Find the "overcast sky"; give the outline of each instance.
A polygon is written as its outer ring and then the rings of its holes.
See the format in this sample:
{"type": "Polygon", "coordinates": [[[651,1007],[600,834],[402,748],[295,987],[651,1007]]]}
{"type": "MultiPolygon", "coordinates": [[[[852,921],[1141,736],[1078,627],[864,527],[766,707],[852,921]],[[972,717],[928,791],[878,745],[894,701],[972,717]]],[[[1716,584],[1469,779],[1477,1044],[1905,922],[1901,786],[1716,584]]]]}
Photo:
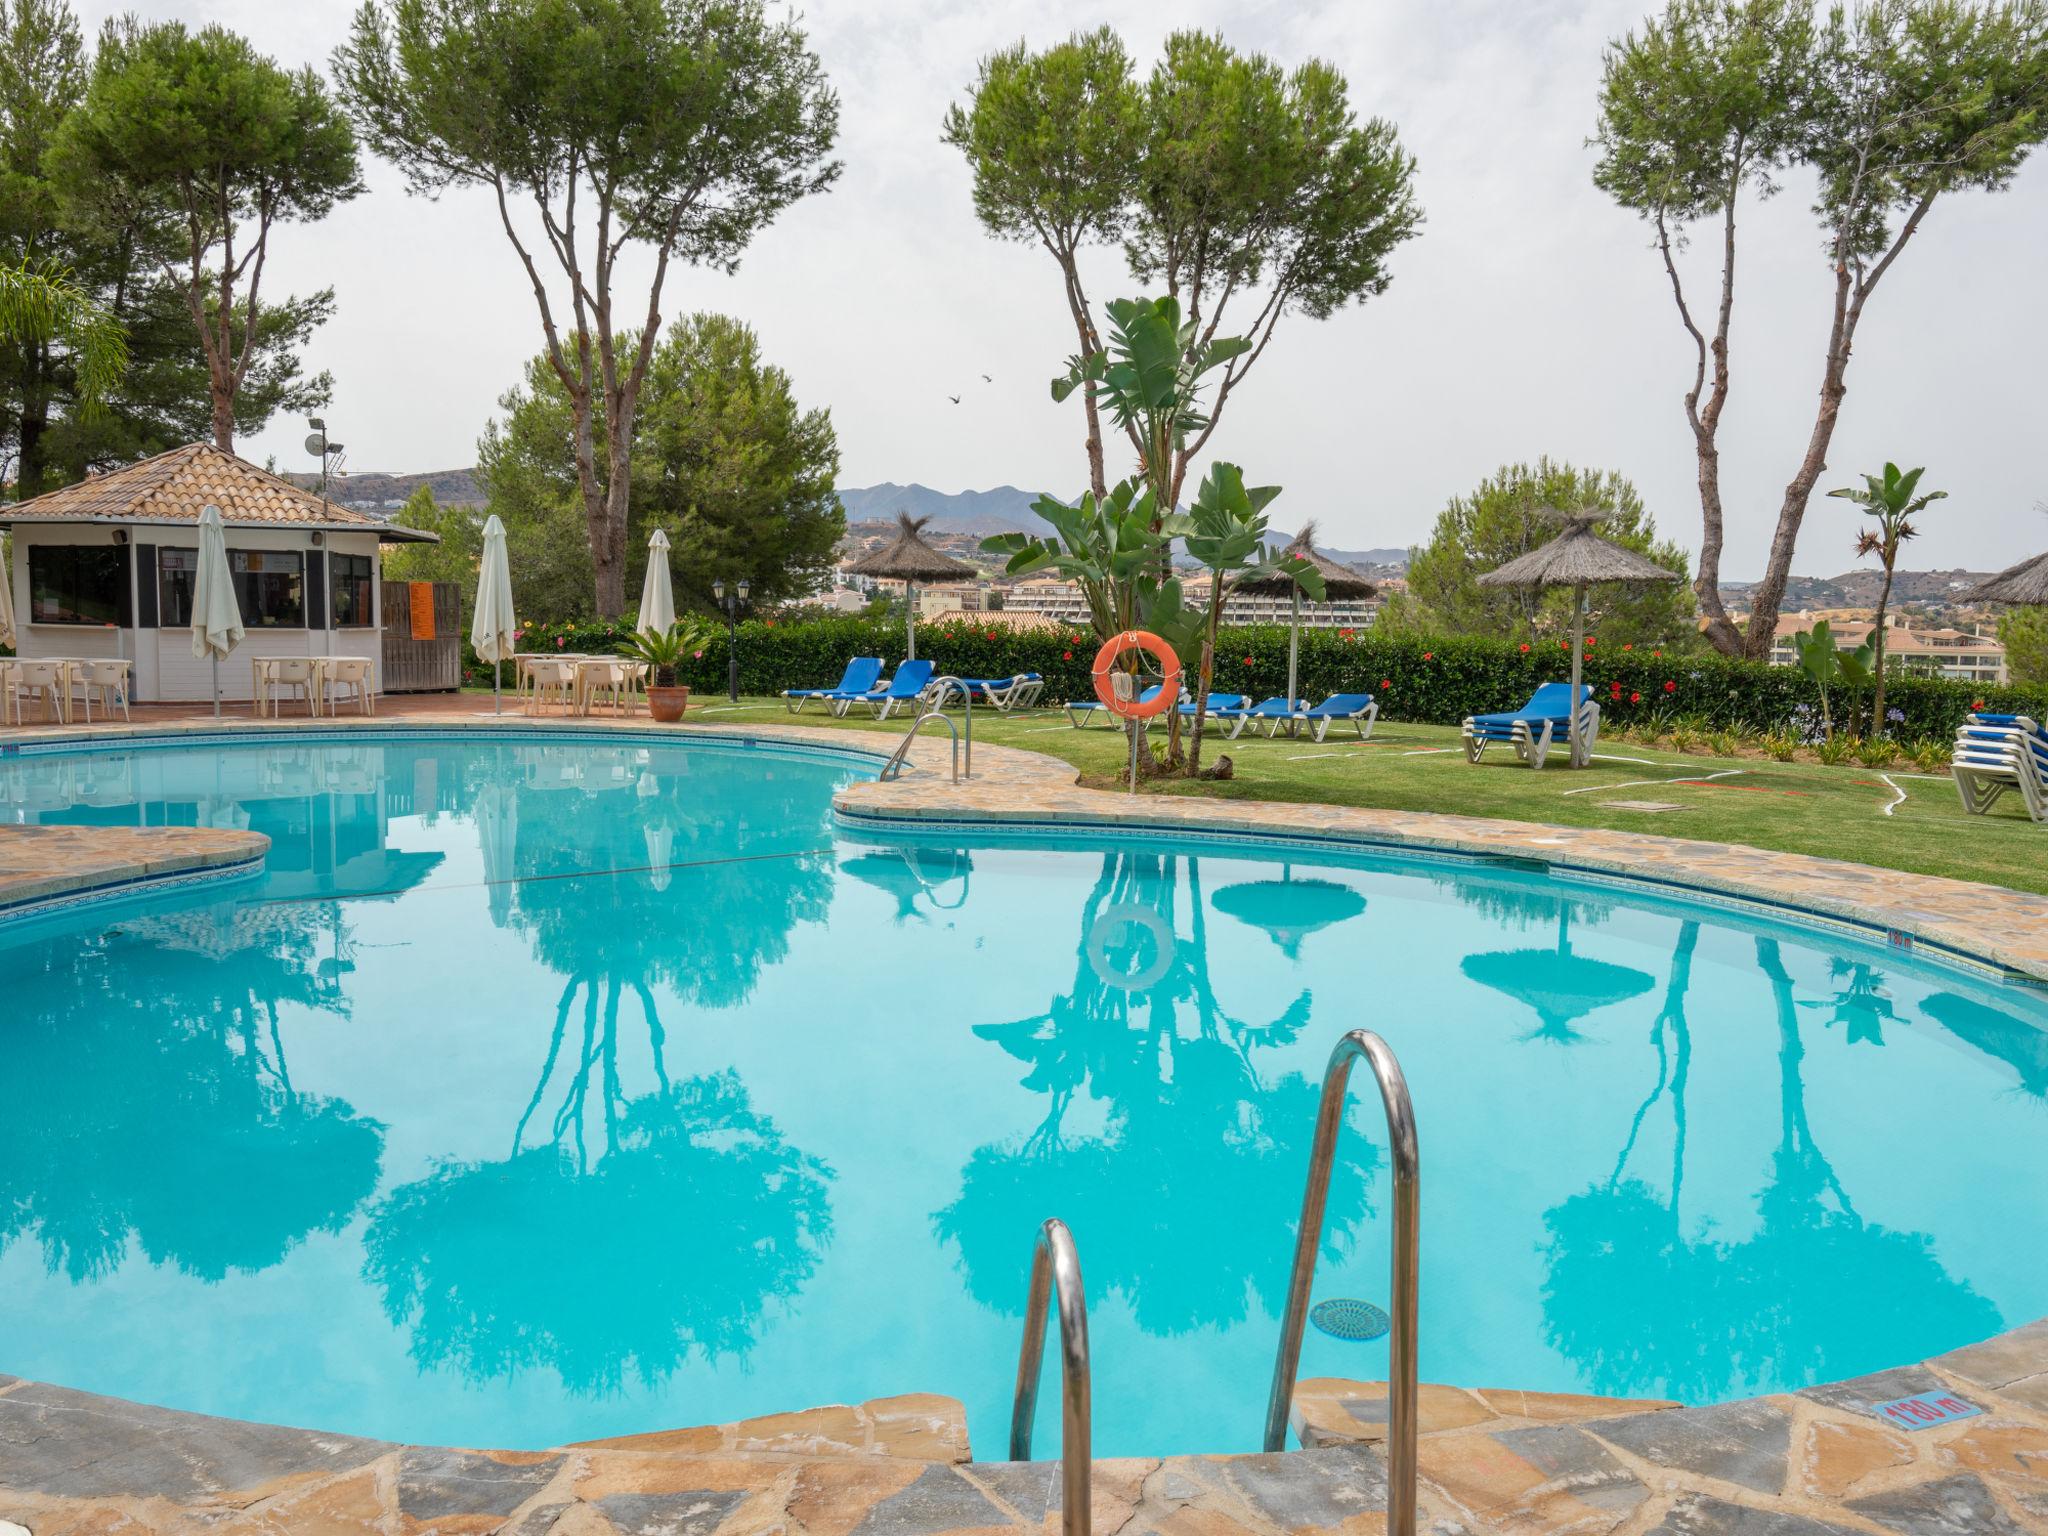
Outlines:
{"type": "MultiPolygon", "coordinates": [[[[1644,227],[1595,191],[1588,148],[1603,42],[1639,21],[1646,0],[1292,0],[1234,5],[1186,0],[1170,16],[1291,64],[1318,54],[1344,71],[1358,112],[1391,118],[1417,161],[1425,230],[1397,254],[1387,294],[1321,323],[1291,316],[1231,405],[1212,446],[1258,482],[1282,484],[1276,524],[1319,517],[1328,543],[1353,549],[1417,541],[1441,505],[1502,463],[1547,454],[1628,474],[1668,536],[1698,546],[1693,450],[1680,405],[1690,353],[1644,227]]],[[[1045,384],[1072,344],[1056,273],[1042,252],[989,240],[972,217],[967,166],[937,135],[983,54],[1024,34],[1036,46],[1107,19],[1148,68],[1166,26],[1163,7],[1112,0],[1041,0],[1028,8],[925,0],[815,0],[804,21],[842,99],[842,178],[834,190],[790,211],[751,248],[738,275],[672,272],[664,314],[716,308],[745,318],[806,403],[831,407],[847,486],[916,481],[948,491],[1008,484],[1070,492],[1084,479],[1079,404],[1052,405],[1045,384]]],[[[1908,565],[1998,567],[2047,547],[2048,425],[2048,164],[2038,155],[2008,192],[1944,200],[1867,310],[1823,490],[1894,457],[1951,494],[1928,515],[1908,565]]],[[[420,471],[473,464],[477,436],[540,339],[532,297],[486,200],[460,192],[433,203],[410,197],[388,166],[370,166],[368,193],[319,226],[280,228],[265,286],[337,289],[339,312],[309,352],[336,380],[328,421],[354,470],[420,471]]],[[[1729,578],[1759,574],[1782,486],[1798,462],[1814,412],[1830,288],[1805,188],[1798,185],[1744,217],[1731,401],[1722,431],[1729,578]]],[[[347,0],[137,0],[143,14],[225,22],[286,63],[325,63],[353,11],[347,0]]],[[[1828,576],[1853,565],[1851,509],[1815,497],[1796,569],[1828,576]]],[[[303,424],[283,421],[240,447],[303,468],[303,424]]],[[[1099,299],[1137,290],[1106,254],[1093,279],[1099,299]]],[[[87,25],[127,5],[83,0],[87,25]]]]}

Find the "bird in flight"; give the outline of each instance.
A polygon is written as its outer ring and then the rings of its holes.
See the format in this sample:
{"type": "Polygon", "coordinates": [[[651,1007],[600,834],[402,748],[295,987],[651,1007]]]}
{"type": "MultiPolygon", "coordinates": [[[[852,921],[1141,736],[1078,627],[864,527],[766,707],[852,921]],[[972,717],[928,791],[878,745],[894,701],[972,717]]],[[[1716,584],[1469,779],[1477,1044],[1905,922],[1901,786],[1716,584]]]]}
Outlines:
{"type": "Polygon", "coordinates": [[[981,376],[984,382],[992,382],[992,377],[984,373],[981,376]]]}
{"type": "Polygon", "coordinates": [[[956,405],[960,404],[962,397],[958,395],[948,395],[949,401],[956,405]]]}

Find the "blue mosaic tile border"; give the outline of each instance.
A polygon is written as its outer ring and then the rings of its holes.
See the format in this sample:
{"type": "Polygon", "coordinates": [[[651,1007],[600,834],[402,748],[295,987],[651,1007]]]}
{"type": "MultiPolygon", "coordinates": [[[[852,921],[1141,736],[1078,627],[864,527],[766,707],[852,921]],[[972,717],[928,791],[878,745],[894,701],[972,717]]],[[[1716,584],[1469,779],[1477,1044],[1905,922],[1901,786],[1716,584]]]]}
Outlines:
{"type": "Polygon", "coordinates": [[[250,859],[200,869],[128,876],[51,895],[0,904],[0,925],[9,926],[58,915],[68,916],[80,909],[113,903],[139,895],[153,896],[172,891],[238,883],[261,875],[266,864],[263,854],[250,859]]]}

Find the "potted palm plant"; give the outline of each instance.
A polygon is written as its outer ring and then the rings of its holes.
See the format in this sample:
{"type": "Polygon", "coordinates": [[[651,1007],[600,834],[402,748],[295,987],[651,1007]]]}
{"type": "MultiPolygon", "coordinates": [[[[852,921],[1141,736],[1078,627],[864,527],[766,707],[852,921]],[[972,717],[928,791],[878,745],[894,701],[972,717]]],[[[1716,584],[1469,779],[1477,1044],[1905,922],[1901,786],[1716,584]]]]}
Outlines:
{"type": "Polygon", "coordinates": [[[696,619],[679,619],[665,631],[639,630],[618,646],[619,654],[647,665],[649,672],[647,691],[650,713],[656,722],[672,723],[681,719],[687,709],[689,688],[678,683],[677,673],[684,660],[701,650],[710,633],[706,626],[696,619]]]}

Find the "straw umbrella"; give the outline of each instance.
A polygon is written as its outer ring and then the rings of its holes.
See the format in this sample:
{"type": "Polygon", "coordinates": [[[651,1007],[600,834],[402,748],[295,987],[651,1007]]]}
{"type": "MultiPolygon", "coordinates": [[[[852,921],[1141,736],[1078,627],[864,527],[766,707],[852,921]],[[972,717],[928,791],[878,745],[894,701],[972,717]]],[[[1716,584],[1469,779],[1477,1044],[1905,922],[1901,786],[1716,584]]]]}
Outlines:
{"type": "Polygon", "coordinates": [[[649,559],[640,602],[637,629],[642,632],[665,635],[677,622],[669,560],[670,542],[665,532],[657,527],[649,539],[649,559]]]}
{"type": "Polygon", "coordinates": [[[501,661],[514,652],[516,630],[505,529],[495,513],[488,518],[483,531],[483,547],[479,573],[479,583],[471,631],[472,644],[479,658],[493,664],[494,715],[501,713],[501,661]]]}
{"type": "Polygon", "coordinates": [[[2048,605],[2048,552],[2016,564],[1976,587],[1968,594],[1971,600],[2026,605],[2048,605]]]}
{"type": "Polygon", "coordinates": [[[1548,543],[1478,578],[1480,586],[1542,589],[1561,586],[1573,588],[1573,636],[1571,648],[1571,706],[1568,731],[1572,766],[1581,766],[1579,706],[1588,587],[1596,584],[1615,583],[1641,584],[1679,581],[1681,575],[1597,534],[1594,529],[1608,514],[1595,509],[1563,515],[1564,531],[1548,543]]]}
{"type": "Polygon", "coordinates": [[[11,584],[6,557],[6,540],[0,537],[0,644],[12,648],[16,645],[16,626],[11,584]]]}
{"type": "MultiPolygon", "coordinates": [[[[1281,559],[1300,558],[1312,565],[1324,578],[1326,602],[1368,600],[1375,595],[1376,586],[1354,570],[1318,554],[1312,546],[1317,526],[1311,519],[1282,553],[1281,559]]],[[[1298,705],[1298,647],[1301,611],[1301,588],[1294,578],[1284,574],[1265,578],[1239,581],[1234,587],[1236,591],[1265,596],[1289,595],[1291,602],[1289,659],[1287,692],[1290,711],[1298,705]]]]}
{"type": "Polygon", "coordinates": [[[906,630],[907,658],[915,660],[915,584],[970,579],[979,575],[974,568],[940,553],[923,540],[920,531],[929,518],[912,518],[906,513],[898,512],[898,534],[887,546],[852,563],[847,569],[852,574],[874,578],[900,580],[906,584],[906,630]]]}
{"type": "Polygon", "coordinates": [[[199,518],[197,564],[192,602],[192,650],[195,658],[210,659],[214,717],[221,714],[219,663],[245,636],[229,567],[220,508],[207,503],[199,518]]]}

